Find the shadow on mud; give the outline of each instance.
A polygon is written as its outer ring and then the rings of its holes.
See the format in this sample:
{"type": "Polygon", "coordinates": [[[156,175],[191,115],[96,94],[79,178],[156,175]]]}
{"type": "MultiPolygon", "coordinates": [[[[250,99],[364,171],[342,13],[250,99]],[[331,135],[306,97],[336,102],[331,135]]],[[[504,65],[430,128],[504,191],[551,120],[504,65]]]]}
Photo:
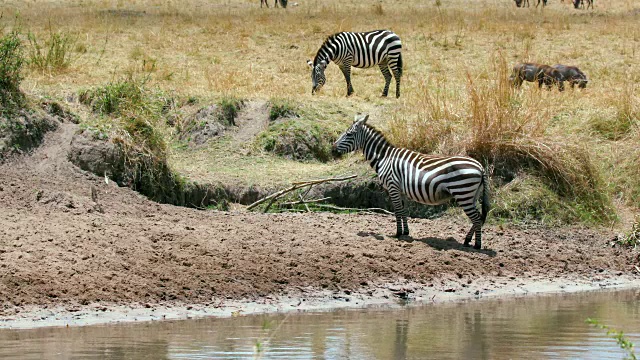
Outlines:
{"type": "Polygon", "coordinates": [[[357,235],[361,237],[373,237],[377,240],[384,240],[384,235],[372,232],[361,232],[363,231],[357,233],[357,235]]]}
{"type": "Polygon", "coordinates": [[[428,237],[419,239],[403,236],[397,240],[408,242],[415,242],[413,241],[421,242],[428,245],[433,248],[439,250],[458,250],[466,252],[486,254],[490,257],[494,257],[498,254],[494,250],[488,249],[475,249],[472,247],[465,247],[462,242],[459,242],[451,236],[445,239],[432,237],[428,237]]]}

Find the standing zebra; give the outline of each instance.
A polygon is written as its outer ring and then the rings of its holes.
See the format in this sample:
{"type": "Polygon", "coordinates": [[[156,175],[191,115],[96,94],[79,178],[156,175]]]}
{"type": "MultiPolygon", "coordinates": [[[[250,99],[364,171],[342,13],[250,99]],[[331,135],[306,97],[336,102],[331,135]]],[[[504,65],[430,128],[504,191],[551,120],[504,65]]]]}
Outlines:
{"type": "Polygon", "coordinates": [[[388,192],[393,204],[396,218],[397,230],[396,236],[409,235],[407,220],[408,213],[405,197],[424,204],[433,205],[442,204],[453,198],[473,223],[472,227],[465,237],[464,246],[468,246],[475,233],[475,249],[481,249],[481,230],[489,210],[489,196],[487,176],[481,164],[472,158],[461,156],[448,156],[426,155],[403,148],[396,148],[386,140],[383,134],[373,127],[367,124],[368,115],[359,117],[356,115],[353,125],[333,144],[333,151],[336,156],[363,148],[364,155],[376,172],[383,186],[388,192]],[[480,214],[476,207],[476,202],[482,194],[480,214]]]}
{"type": "Polygon", "coordinates": [[[381,96],[387,97],[392,74],[396,82],[396,97],[400,97],[400,82],[402,74],[402,57],[401,53],[402,47],[400,38],[393,32],[386,30],[378,30],[374,31],[357,33],[353,32],[342,32],[331,35],[326,39],[318,51],[313,62],[306,60],[312,70],[312,94],[320,90],[326,81],[325,70],[331,60],[343,71],[347,84],[347,97],[354,92],[350,77],[351,67],[366,68],[378,65],[385,79],[385,87],[381,96]]]}

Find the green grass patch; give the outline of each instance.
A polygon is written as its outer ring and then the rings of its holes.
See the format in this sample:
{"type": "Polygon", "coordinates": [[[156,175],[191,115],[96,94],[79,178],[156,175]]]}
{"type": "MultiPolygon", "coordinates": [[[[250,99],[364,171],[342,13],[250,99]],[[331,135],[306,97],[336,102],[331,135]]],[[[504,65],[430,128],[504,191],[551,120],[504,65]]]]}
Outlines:
{"type": "Polygon", "coordinates": [[[633,114],[625,113],[618,113],[612,117],[596,116],[592,118],[589,124],[592,130],[605,139],[615,141],[623,139],[630,131],[637,121],[637,119],[633,117],[633,114]]]}
{"type": "Polygon", "coordinates": [[[619,236],[617,242],[623,246],[636,248],[640,246],[640,215],[636,215],[636,216],[630,230],[626,233],[619,236]]]}
{"type": "Polygon", "coordinates": [[[112,128],[124,131],[120,137],[123,144],[127,144],[129,148],[141,153],[151,155],[164,161],[167,148],[165,137],[161,129],[165,122],[163,117],[173,100],[160,91],[147,86],[148,78],[140,78],[128,77],[121,80],[109,83],[103,86],[81,91],[79,95],[80,102],[90,107],[93,112],[100,116],[107,116],[120,125],[112,128]]]}
{"type": "Polygon", "coordinates": [[[541,180],[533,176],[521,174],[505,186],[500,187],[495,190],[493,207],[491,213],[491,217],[500,221],[513,222],[523,224],[556,225],[578,221],[580,217],[577,211],[570,206],[555,192],[541,180]]]}
{"type": "Polygon", "coordinates": [[[293,117],[299,117],[298,105],[292,101],[288,99],[282,98],[272,98],[269,102],[270,107],[269,112],[269,117],[270,121],[274,121],[280,118],[293,117]]]}
{"type": "Polygon", "coordinates": [[[337,133],[320,124],[309,121],[303,121],[290,119],[282,122],[270,125],[266,131],[259,135],[257,142],[262,149],[268,152],[290,159],[302,161],[316,160],[322,162],[327,162],[331,157],[331,146],[337,133]]]}

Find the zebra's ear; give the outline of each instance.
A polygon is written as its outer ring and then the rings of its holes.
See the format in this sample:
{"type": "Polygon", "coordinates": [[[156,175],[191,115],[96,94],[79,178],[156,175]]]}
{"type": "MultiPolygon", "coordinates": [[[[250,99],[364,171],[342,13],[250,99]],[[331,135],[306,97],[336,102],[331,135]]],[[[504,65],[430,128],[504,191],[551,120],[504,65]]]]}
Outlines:
{"type": "Polygon", "coordinates": [[[308,58],[307,63],[311,68],[313,68],[313,64],[311,60],[309,59],[308,58]]]}
{"type": "Polygon", "coordinates": [[[359,125],[366,123],[367,120],[369,116],[368,114],[364,115],[358,114],[356,114],[354,118],[354,124],[357,123],[359,123],[359,125]]]}

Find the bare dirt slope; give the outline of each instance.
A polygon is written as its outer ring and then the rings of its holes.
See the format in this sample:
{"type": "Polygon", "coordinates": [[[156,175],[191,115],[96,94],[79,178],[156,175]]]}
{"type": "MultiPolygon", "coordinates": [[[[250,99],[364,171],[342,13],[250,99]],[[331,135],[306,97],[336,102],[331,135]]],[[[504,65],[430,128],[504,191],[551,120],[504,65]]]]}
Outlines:
{"type": "Polygon", "coordinates": [[[635,273],[634,264],[638,263],[637,253],[609,246],[613,233],[577,228],[519,230],[490,225],[485,230],[484,249],[480,251],[461,247],[461,242],[470,224],[464,219],[411,220],[413,240],[399,240],[387,236],[395,231],[393,219],[383,215],[340,215],[325,213],[299,214],[261,214],[242,212],[201,211],[153,203],[131,190],[79,170],[66,160],[75,125],[66,123],[47,135],[42,146],[31,155],[17,158],[0,166],[0,298],[5,310],[30,304],[47,305],[104,302],[126,303],[139,302],[154,304],[170,300],[186,303],[209,303],[213,297],[234,299],[259,297],[318,289],[351,290],[365,288],[389,281],[406,280],[438,287],[441,282],[465,284],[484,279],[540,277],[554,279],[570,274],[593,278],[635,273]],[[97,203],[92,200],[92,186],[95,190],[97,203]]]}

